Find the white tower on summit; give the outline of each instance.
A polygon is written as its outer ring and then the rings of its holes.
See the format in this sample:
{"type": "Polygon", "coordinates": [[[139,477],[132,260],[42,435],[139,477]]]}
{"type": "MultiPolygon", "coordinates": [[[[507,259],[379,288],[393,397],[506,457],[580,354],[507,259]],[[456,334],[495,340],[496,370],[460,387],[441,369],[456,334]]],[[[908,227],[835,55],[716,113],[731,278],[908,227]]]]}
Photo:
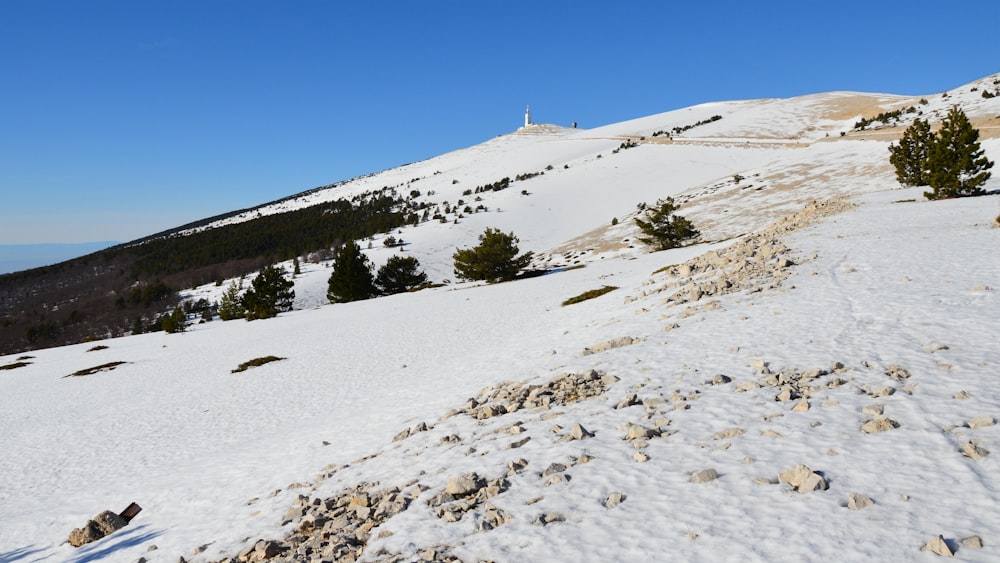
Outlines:
{"type": "Polygon", "coordinates": [[[532,125],[530,111],[530,106],[526,106],[525,118],[524,123],[524,127],[528,127],[528,126],[532,125]]]}

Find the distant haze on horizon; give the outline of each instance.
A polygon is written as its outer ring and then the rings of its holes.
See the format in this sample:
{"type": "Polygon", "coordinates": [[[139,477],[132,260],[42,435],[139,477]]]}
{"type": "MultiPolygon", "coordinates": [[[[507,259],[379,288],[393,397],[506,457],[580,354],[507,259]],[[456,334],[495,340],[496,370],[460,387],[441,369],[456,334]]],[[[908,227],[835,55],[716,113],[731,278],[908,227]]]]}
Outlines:
{"type": "Polygon", "coordinates": [[[59,263],[71,259],[89,254],[115,245],[120,243],[110,241],[68,244],[36,244],[12,245],[0,244],[0,275],[59,263]]]}
{"type": "Polygon", "coordinates": [[[591,128],[707,102],[802,95],[837,90],[913,95],[931,95],[1000,71],[992,44],[1000,3],[983,1],[954,5],[930,0],[834,3],[721,1],[686,4],[638,1],[612,9],[604,2],[411,3],[243,2],[48,1],[0,3],[0,63],[8,80],[0,110],[0,194],[0,244],[133,240],[190,222],[474,145],[517,128],[529,103],[536,122],[591,128]]]}

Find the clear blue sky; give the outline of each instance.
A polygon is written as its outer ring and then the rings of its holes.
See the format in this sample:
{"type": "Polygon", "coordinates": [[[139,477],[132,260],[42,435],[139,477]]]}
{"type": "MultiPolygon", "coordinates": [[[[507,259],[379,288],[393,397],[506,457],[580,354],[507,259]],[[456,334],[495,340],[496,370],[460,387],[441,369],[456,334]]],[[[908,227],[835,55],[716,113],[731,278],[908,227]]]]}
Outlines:
{"type": "Polygon", "coordinates": [[[566,2],[390,1],[94,1],[2,0],[0,14],[0,244],[130,240],[180,224],[469,146],[518,128],[529,103],[536,121],[592,127],[711,101],[796,95],[833,90],[933,94],[1000,71],[1000,44],[996,43],[1000,2],[878,1],[566,2]]]}

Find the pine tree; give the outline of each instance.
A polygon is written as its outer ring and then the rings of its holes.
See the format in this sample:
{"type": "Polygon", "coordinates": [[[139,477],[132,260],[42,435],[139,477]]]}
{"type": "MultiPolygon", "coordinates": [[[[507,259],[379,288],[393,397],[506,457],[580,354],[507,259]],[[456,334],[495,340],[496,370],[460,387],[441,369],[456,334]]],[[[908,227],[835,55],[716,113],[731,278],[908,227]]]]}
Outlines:
{"type": "Polygon", "coordinates": [[[161,323],[161,328],[168,333],[184,332],[186,328],[186,315],[178,305],[171,314],[163,316],[161,323]]]}
{"type": "Polygon", "coordinates": [[[972,126],[964,112],[957,106],[952,106],[928,152],[927,167],[929,172],[927,178],[928,184],[933,190],[923,194],[929,199],[942,199],[981,195],[984,191],[982,187],[991,174],[988,170],[994,164],[985,157],[978,141],[979,131],[972,126]]]}
{"type": "Polygon", "coordinates": [[[455,275],[460,279],[473,281],[484,280],[492,283],[513,280],[520,271],[530,263],[533,255],[531,251],[518,256],[518,238],[512,233],[504,233],[497,229],[487,228],[479,237],[479,245],[470,249],[459,249],[453,254],[455,275]]]}
{"type": "Polygon", "coordinates": [[[246,311],[245,315],[247,320],[263,319],[273,317],[279,313],[291,310],[295,294],[293,289],[294,283],[286,279],[284,269],[273,265],[269,265],[264,267],[252,281],[251,286],[244,295],[243,302],[246,311]]]}
{"type": "Polygon", "coordinates": [[[357,244],[353,241],[348,241],[335,252],[333,271],[329,279],[327,297],[333,303],[341,303],[372,298],[379,293],[375,286],[370,263],[357,244]]]}
{"type": "Polygon", "coordinates": [[[675,213],[678,208],[673,199],[669,197],[658,201],[654,207],[646,207],[644,215],[645,220],[638,218],[634,220],[645,237],[637,237],[643,242],[651,245],[660,250],[664,250],[679,247],[684,241],[696,237],[699,233],[690,221],[675,213]]]}
{"type": "Polygon", "coordinates": [[[240,295],[240,287],[236,281],[232,281],[221,297],[217,307],[217,311],[221,319],[225,321],[245,317],[245,309],[242,298],[240,295]]]}
{"type": "Polygon", "coordinates": [[[388,259],[387,263],[379,269],[375,282],[382,294],[389,295],[408,291],[427,282],[427,274],[419,270],[419,261],[414,257],[394,255],[388,259]]]}
{"type": "Polygon", "coordinates": [[[895,167],[899,183],[905,186],[921,186],[928,185],[927,176],[928,152],[935,139],[928,121],[917,118],[913,123],[904,133],[898,145],[890,144],[890,162],[895,167]]]}

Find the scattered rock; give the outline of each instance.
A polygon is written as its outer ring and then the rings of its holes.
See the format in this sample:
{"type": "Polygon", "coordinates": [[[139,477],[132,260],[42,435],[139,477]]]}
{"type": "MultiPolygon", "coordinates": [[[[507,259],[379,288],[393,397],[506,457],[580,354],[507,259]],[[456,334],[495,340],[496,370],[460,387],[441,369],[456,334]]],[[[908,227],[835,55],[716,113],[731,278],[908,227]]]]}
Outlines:
{"type": "Polygon", "coordinates": [[[873,405],[868,405],[861,408],[861,413],[871,416],[880,416],[884,414],[884,404],[875,404],[873,405]]]}
{"type": "Polygon", "coordinates": [[[867,496],[855,493],[850,493],[847,506],[851,510],[860,510],[873,505],[874,501],[867,496]]]}
{"type": "Polygon", "coordinates": [[[967,392],[963,390],[957,393],[952,397],[955,399],[962,400],[966,400],[971,398],[973,396],[967,392]]]}
{"type": "Polygon", "coordinates": [[[791,410],[799,412],[808,411],[810,407],[808,401],[801,401],[794,406],[791,410]]]}
{"type": "Polygon", "coordinates": [[[972,459],[977,460],[990,454],[990,451],[978,445],[977,441],[968,441],[963,444],[961,452],[963,455],[972,459]]]}
{"type": "Polygon", "coordinates": [[[649,460],[649,456],[643,452],[638,451],[633,454],[633,458],[636,462],[643,463],[649,460]]]}
{"type": "Polygon", "coordinates": [[[885,375],[896,381],[901,381],[907,379],[911,376],[910,372],[905,368],[901,366],[897,365],[890,365],[885,367],[885,375]]]}
{"type": "Polygon", "coordinates": [[[727,439],[731,439],[737,436],[744,434],[745,430],[741,428],[729,428],[718,432],[712,435],[712,439],[717,440],[727,439]]]}
{"type": "Polygon", "coordinates": [[[938,536],[927,542],[921,547],[921,551],[929,551],[938,555],[946,557],[950,557],[954,555],[954,551],[950,547],[941,535],[938,536]]]}
{"type": "Polygon", "coordinates": [[[990,416],[977,416],[967,422],[966,425],[968,428],[973,429],[992,426],[995,425],[995,419],[990,416]]]}
{"type": "Polygon", "coordinates": [[[619,492],[614,492],[609,495],[603,502],[604,506],[609,509],[613,508],[625,501],[627,497],[623,494],[619,492]]]}
{"type": "Polygon", "coordinates": [[[563,522],[567,519],[563,514],[555,512],[550,512],[539,515],[531,524],[537,525],[546,526],[552,523],[559,522],[563,522]]]}
{"type": "Polygon", "coordinates": [[[580,440],[593,437],[596,435],[594,433],[589,431],[581,425],[577,423],[572,426],[568,435],[571,440],[580,440]]]}
{"type": "Polygon", "coordinates": [[[627,433],[624,439],[630,441],[653,438],[660,436],[660,431],[642,426],[637,424],[629,424],[627,428],[627,433]]]}
{"type": "Polygon", "coordinates": [[[719,385],[726,384],[732,382],[732,378],[723,374],[716,374],[710,382],[710,384],[715,385],[719,385]]]}
{"type": "Polygon", "coordinates": [[[896,421],[883,416],[879,416],[866,422],[861,427],[861,431],[867,434],[877,433],[894,429],[899,427],[901,425],[896,421]]]}
{"type": "Polygon", "coordinates": [[[599,353],[621,347],[632,345],[640,342],[640,338],[635,338],[628,336],[616,338],[593,345],[583,350],[582,355],[585,356],[599,353]]]}
{"type": "Polygon", "coordinates": [[[485,485],[485,480],[480,477],[475,472],[467,475],[448,479],[445,489],[445,492],[457,498],[468,496],[476,492],[485,485]]]}
{"type": "Polygon", "coordinates": [[[802,493],[810,492],[816,490],[827,490],[829,486],[827,480],[821,475],[803,464],[799,464],[789,470],[779,474],[778,481],[781,483],[787,483],[796,491],[802,493]]]}
{"type": "Polygon", "coordinates": [[[716,480],[719,476],[717,472],[713,467],[697,472],[691,475],[689,481],[693,483],[704,483],[716,480]]]}

